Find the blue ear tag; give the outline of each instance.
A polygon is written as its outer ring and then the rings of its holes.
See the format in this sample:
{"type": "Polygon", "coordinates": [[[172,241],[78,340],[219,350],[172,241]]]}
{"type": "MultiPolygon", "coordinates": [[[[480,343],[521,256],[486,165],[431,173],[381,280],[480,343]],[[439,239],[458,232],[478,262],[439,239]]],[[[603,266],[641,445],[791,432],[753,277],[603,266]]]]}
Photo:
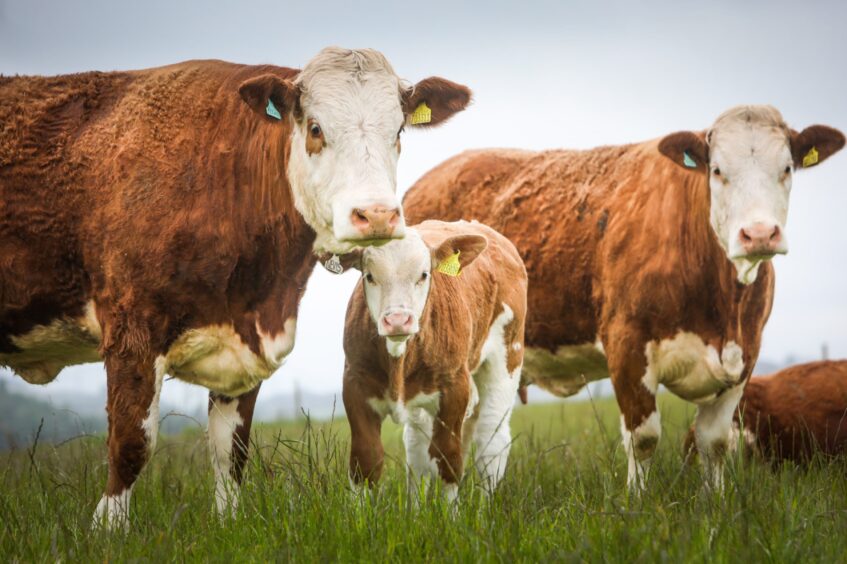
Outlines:
{"type": "Polygon", "coordinates": [[[689,155],[687,151],[683,151],[683,162],[686,167],[691,168],[697,168],[697,164],[695,160],[689,155]]]}
{"type": "Polygon", "coordinates": [[[280,121],[282,118],[280,113],[270,99],[268,99],[268,103],[266,109],[266,114],[280,121]]]}

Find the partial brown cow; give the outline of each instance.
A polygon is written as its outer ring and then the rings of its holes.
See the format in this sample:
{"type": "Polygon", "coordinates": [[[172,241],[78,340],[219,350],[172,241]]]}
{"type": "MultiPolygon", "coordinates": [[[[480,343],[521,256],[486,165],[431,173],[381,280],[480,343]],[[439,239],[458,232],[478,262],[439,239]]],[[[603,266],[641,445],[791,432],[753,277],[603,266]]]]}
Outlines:
{"type": "Polygon", "coordinates": [[[527,347],[523,378],[563,397],[574,394],[590,381],[611,376],[622,415],[621,430],[629,460],[628,483],[631,488],[641,488],[661,431],[655,396],[659,384],[697,405],[697,442],[712,483],[721,482],[722,461],[733,412],[759,352],[762,330],[772,307],[774,274],[769,258],[787,250],[785,222],[794,170],[819,164],[844,146],[844,134],[827,126],[812,126],[798,133],[788,127],[777,110],[768,106],[740,106],[723,113],[707,131],[678,133],[642,143],[580,151],[479,150],[459,154],[428,173],[405,195],[404,208],[410,220],[467,218],[485,222],[509,238],[520,251],[529,275],[527,347]]]}
{"type": "Polygon", "coordinates": [[[514,246],[495,231],[479,223],[427,221],[409,230],[405,239],[346,258],[364,274],[353,293],[348,308],[344,335],[345,363],[343,398],[351,429],[350,475],[352,484],[375,483],[383,472],[383,449],[380,437],[381,422],[388,415],[403,425],[410,490],[420,492],[420,482],[440,477],[447,499],[455,500],[465,460],[475,446],[475,464],[488,490],[493,490],[504,474],[511,443],[509,420],[520,380],[526,306],[527,273],[514,246]]]}
{"type": "MultiPolygon", "coordinates": [[[[733,419],[733,430],[729,447],[733,451],[739,443],[750,452],[774,462],[789,460],[799,463],[806,463],[817,453],[832,457],[847,452],[847,360],[835,361],[821,361],[793,366],[767,376],[752,377],[747,384],[733,419]]],[[[686,440],[685,452],[693,451],[696,433],[692,427],[686,440]]]]}
{"type": "Polygon", "coordinates": [[[104,359],[108,375],[109,479],[94,518],[109,525],[125,525],[132,486],[156,443],[160,386],[165,374],[210,388],[209,427],[218,509],[223,515],[235,508],[234,484],[241,479],[254,405],[261,381],[269,377],[293,348],[298,304],[316,260],[312,251],[339,253],[404,235],[404,221],[394,188],[403,125],[434,126],[468,105],[469,89],[437,77],[407,87],[378,51],[327,48],[301,70],[210,61],[192,61],[150,70],[43,77],[0,77],[0,361],[31,383],[49,383],[65,365],[104,359]],[[420,108],[430,109],[424,119],[410,119],[420,108]]]}

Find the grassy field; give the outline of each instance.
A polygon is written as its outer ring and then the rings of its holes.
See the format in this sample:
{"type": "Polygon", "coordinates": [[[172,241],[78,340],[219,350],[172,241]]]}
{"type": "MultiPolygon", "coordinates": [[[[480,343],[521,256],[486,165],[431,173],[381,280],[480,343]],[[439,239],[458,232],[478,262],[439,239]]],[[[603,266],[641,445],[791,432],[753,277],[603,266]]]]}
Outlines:
{"type": "Polygon", "coordinates": [[[666,395],[661,398],[664,434],[645,495],[628,497],[625,486],[626,460],[619,439],[619,415],[613,400],[518,407],[512,420],[514,442],[507,475],[496,495],[486,500],[471,474],[462,485],[460,512],[454,517],[446,504],[436,499],[416,510],[407,502],[400,428],[387,422],[383,434],[390,460],[376,497],[352,498],[345,473],[349,438],[345,421],[259,425],[238,517],[221,523],[214,517],[212,474],[203,434],[198,430],[164,440],[134,490],[132,528],[128,535],[91,532],[89,523],[107,476],[103,438],[80,439],[58,447],[40,445],[33,451],[20,451],[0,457],[0,561],[368,561],[622,561],[631,562],[844,561],[847,554],[847,460],[814,463],[808,470],[785,465],[777,469],[736,458],[728,468],[728,489],[723,497],[703,490],[698,466],[683,467],[680,442],[694,409],[666,395]]]}

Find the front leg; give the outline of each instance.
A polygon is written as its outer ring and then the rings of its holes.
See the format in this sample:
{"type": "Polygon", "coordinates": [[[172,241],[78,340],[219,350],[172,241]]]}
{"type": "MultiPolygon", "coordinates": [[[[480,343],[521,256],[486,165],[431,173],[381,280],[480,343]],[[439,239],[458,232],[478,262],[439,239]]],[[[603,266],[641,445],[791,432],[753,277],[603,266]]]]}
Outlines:
{"type": "Polygon", "coordinates": [[[695,422],[695,440],[706,476],[707,484],[716,489],[721,490],[723,486],[723,469],[725,456],[729,445],[730,432],[734,415],[743,393],[745,381],[723,392],[709,404],[698,406],[695,422]]]}
{"type": "Polygon", "coordinates": [[[155,448],[159,423],[159,397],[166,366],[164,357],[154,359],[149,356],[115,353],[105,355],[105,364],[107,372],[108,452],[109,470],[106,490],[96,508],[94,516],[94,527],[102,526],[108,529],[119,529],[128,527],[129,507],[133,485],[155,448]]]}
{"type": "Polygon", "coordinates": [[[258,384],[254,389],[239,396],[232,397],[210,392],[209,397],[208,428],[207,432],[211,457],[215,478],[215,498],[218,517],[234,516],[239,500],[239,490],[249,450],[249,439],[254,409],[260,387],[258,384]]]}
{"type": "Polygon", "coordinates": [[[450,386],[442,391],[438,412],[433,422],[431,443],[429,447],[429,456],[436,464],[438,473],[442,481],[444,493],[447,499],[453,503],[458,497],[458,485],[463,473],[463,452],[462,429],[467,413],[467,408],[470,397],[469,375],[466,371],[454,380],[450,386]]]}
{"type": "Polygon", "coordinates": [[[368,402],[369,397],[366,391],[362,389],[358,380],[345,372],[343,391],[343,400],[351,432],[351,448],[349,464],[349,476],[351,487],[357,492],[365,485],[372,486],[377,483],[382,473],[384,461],[384,452],[381,440],[381,432],[382,416],[377,413],[368,402]]]}

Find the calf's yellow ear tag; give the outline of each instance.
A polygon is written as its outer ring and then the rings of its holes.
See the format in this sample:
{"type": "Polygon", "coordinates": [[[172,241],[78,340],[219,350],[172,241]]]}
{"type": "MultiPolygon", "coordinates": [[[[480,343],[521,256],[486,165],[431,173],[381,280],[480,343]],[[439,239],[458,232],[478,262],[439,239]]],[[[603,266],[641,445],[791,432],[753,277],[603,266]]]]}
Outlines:
{"type": "Polygon", "coordinates": [[[819,154],[814,145],[807,153],[803,158],[802,164],[804,168],[812,166],[818,163],[819,159],[819,154]]]}
{"type": "Polygon", "coordinates": [[[413,125],[430,123],[432,119],[432,112],[425,102],[421,102],[417,107],[411,115],[410,123],[413,125]]]}
{"type": "Polygon", "coordinates": [[[436,268],[437,271],[449,276],[459,276],[461,267],[459,260],[460,251],[455,252],[457,253],[451,255],[442,261],[436,268]]]}

